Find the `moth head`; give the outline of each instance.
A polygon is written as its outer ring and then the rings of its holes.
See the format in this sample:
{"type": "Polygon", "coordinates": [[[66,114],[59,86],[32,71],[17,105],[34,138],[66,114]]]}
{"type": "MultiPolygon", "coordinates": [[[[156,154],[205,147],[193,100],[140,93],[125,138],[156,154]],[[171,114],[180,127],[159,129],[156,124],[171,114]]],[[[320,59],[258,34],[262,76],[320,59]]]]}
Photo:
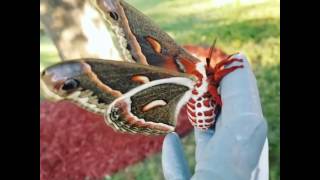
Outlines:
{"type": "Polygon", "coordinates": [[[97,88],[95,83],[90,76],[92,73],[90,65],[81,60],[77,61],[68,61],[56,64],[47,68],[41,72],[40,79],[40,83],[43,94],[46,98],[55,101],[64,100],[68,100],[94,113],[103,114],[104,110],[107,105],[103,100],[97,96],[99,89],[97,88]]]}

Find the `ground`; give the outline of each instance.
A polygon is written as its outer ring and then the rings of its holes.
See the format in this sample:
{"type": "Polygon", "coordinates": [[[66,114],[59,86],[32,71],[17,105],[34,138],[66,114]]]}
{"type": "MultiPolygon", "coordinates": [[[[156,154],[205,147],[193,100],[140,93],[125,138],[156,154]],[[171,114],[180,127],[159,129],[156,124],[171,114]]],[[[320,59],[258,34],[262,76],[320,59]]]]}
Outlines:
{"type": "MultiPolygon", "coordinates": [[[[239,1],[219,7],[215,6],[215,1],[211,0],[129,0],[127,1],[149,16],[176,40],[180,44],[210,45],[214,38],[218,37],[217,46],[229,53],[240,51],[244,52],[248,56],[257,79],[264,115],[268,122],[268,134],[270,145],[270,180],[276,180],[280,179],[280,89],[280,0],[268,0],[243,4],[239,1]]],[[[106,177],[106,179],[163,179],[161,168],[161,153],[154,156],[118,172],[110,177],[106,177]]],[[[52,63],[57,62],[58,58],[54,47],[46,35],[41,35],[41,56],[40,69],[47,66],[52,63]]],[[[191,170],[195,165],[194,154],[194,137],[192,133],[183,139],[184,146],[189,162],[191,170]]]]}

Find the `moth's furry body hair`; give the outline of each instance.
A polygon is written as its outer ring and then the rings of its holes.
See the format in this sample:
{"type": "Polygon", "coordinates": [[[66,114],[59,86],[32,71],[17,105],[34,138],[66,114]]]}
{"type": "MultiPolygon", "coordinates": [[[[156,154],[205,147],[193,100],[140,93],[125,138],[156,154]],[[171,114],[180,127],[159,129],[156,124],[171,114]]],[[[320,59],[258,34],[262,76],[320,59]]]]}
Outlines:
{"type": "Polygon", "coordinates": [[[208,79],[206,69],[206,64],[202,62],[196,65],[196,68],[197,72],[201,74],[201,79],[198,79],[197,85],[195,85],[192,91],[191,97],[189,99],[187,105],[187,110],[188,118],[190,122],[193,126],[202,130],[206,130],[207,129],[214,123],[215,117],[215,111],[216,105],[214,104],[212,96],[208,96],[208,79]]]}

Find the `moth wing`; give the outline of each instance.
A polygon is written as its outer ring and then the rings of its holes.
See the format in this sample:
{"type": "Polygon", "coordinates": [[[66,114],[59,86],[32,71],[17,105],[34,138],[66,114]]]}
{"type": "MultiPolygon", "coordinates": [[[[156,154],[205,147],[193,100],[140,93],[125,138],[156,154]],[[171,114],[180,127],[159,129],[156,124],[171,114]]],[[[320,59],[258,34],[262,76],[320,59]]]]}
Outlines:
{"type": "MultiPolygon", "coordinates": [[[[106,61],[98,59],[83,59],[81,61],[90,67],[90,72],[95,75],[96,79],[91,78],[88,80],[96,81],[100,81],[104,85],[115,91],[119,91],[122,95],[137,87],[150,82],[157,80],[175,77],[184,77],[191,80],[193,83],[195,80],[195,76],[191,75],[168,70],[154,66],[150,66],[136,63],[123,62],[115,61],[106,61]]],[[[110,104],[117,96],[113,96],[105,103],[110,104]]],[[[106,91],[101,91],[100,93],[111,94],[106,91]]],[[[95,88],[92,86],[88,86],[88,88],[95,88]]]]}
{"type": "Polygon", "coordinates": [[[113,101],[109,106],[104,116],[106,123],[112,126],[117,131],[133,133],[138,133],[148,135],[165,134],[174,131],[176,124],[177,117],[181,108],[189,98],[191,94],[191,90],[194,84],[194,81],[185,77],[174,77],[170,78],[162,79],[150,82],[135,88],[113,101]]]}
{"type": "Polygon", "coordinates": [[[153,66],[144,65],[136,63],[113,61],[107,61],[99,59],[79,59],[59,63],[48,68],[41,74],[42,89],[46,89],[48,95],[53,95],[52,94],[60,100],[69,100],[87,110],[98,114],[103,115],[110,104],[115,100],[130,91],[142,85],[150,83],[153,84],[153,81],[176,77],[181,77],[187,79],[192,82],[195,80],[193,76],[184,73],[180,73],[153,66]],[[68,90],[67,92],[63,91],[60,92],[61,88],[60,87],[70,79],[76,81],[78,86],[74,89],[68,90]]]}
{"type": "Polygon", "coordinates": [[[123,59],[132,62],[136,62],[141,64],[150,65],[161,67],[179,72],[186,72],[188,73],[192,71],[196,63],[200,62],[200,60],[189,53],[179,45],[165,32],[148,17],[138,10],[123,0],[92,0],[93,4],[101,14],[106,22],[105,24],[114,32],[115,42],[123,59]]]}

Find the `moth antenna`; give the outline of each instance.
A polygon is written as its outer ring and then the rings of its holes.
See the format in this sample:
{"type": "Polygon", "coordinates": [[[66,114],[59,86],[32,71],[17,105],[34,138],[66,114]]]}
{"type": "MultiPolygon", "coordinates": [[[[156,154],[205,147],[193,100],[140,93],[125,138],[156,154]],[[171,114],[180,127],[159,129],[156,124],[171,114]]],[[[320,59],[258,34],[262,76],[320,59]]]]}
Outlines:
{"type": "Polygon", "coordinates": [[[206,59],[207,65],[208,66],[210,66],[210,62],[213,54],[213,50],[214,50],[217,39],[216,37],[213,42],[211,48],[210,46],[209,55],[206,59]]]}

